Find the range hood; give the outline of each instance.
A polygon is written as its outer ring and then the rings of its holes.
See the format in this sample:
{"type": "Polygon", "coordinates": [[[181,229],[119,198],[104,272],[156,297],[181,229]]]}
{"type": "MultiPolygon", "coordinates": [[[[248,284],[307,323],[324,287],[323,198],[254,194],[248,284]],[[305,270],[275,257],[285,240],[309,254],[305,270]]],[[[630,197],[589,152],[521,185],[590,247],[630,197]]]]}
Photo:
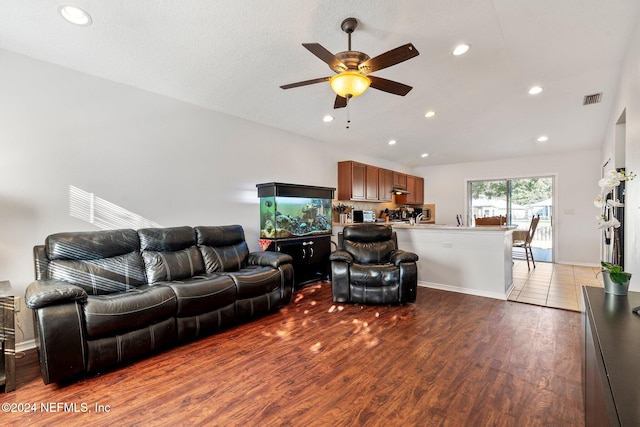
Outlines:
{"type": "Polygon", "coordinates": [[[406,189],[394,187],[391,192],[393,193],[391,194],[402,195],[406,195],[410,194],[406,189]]]}

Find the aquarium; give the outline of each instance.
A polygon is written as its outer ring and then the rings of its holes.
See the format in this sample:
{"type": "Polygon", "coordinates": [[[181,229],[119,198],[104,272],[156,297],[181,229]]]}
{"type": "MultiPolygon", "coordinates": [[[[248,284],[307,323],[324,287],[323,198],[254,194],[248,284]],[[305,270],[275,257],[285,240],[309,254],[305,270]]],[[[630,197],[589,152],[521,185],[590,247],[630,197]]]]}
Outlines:
{"type": "Polygon", "coordinates": [[[332,210],[331,199],[296,197],[270,196],[260,198],[260,238],[274,238],[274,239],[306,236],[331,234],[331,216],[332,210]]]}

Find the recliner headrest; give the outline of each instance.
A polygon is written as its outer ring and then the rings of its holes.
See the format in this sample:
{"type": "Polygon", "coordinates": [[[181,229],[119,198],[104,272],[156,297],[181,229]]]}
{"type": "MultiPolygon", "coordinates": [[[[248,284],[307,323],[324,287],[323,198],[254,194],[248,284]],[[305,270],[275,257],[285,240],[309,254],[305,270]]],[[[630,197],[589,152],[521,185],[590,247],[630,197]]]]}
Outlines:
{"type": "Polygon", "coordinates": [[[366,224],[359,224],[361,225],[348,226],[343,229],[343,239],[348,240],[365,243],[370,242],[378,242],[392,239],[392,229],[390,225],[366,224]]]}

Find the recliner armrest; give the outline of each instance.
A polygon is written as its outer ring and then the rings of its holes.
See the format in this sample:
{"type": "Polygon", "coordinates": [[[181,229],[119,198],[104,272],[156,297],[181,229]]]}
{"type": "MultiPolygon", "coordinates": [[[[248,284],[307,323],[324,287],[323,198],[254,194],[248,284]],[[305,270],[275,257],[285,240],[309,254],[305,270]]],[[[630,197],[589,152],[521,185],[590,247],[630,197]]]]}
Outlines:
{"type": "Polygon", "coordinates": [[[25,294],[25,303],[28,308],[32,309],[36,309],[66,301],[86,301],[88,295],[84,289],[80,287],[64,281],[56,280],[36,280],[27,287],[25,294]]]}
{"type": "Polygon", "coordinates": [[[266,252],[253,252],[249,254],[247,261],[249,265],[270,266],[276,269],[283,264],[288,264],[292,263],[292,258],[290,255],[278,252],[264,251],[266,252]]]}
{"type": "Polygon", "coordinates": [[[415,262],[419,259],[417,254],[408,251],[400,250],[396,250],[391,253],[390,258],[390,262],[397,266],[404,262],[415,262]]]}
{"type": "Polygon", "coordinates": [[[329,257],[330,261],[338,261],[345,262],[351,264],[354,260],[352,255],[348,252],[344,250],[339,249],[331,253],[329,257]]]}

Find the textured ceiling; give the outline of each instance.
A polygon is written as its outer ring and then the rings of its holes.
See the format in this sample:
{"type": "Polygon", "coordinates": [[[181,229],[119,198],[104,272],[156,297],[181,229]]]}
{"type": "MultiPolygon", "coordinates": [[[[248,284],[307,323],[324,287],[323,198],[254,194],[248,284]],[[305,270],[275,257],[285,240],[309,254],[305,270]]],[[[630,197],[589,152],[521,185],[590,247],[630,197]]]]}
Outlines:
{"type": "Polygon", "coordinates": [[[407,0],[400,2],[385,0],[282,0],[266,2],[243,0],[145,0],[127,1],[71,0],[67,2],[88,10],[94,19],[93,26],[81,27],[66,23],[57,13],[58,2],[47,0],[3,0],[0,15],[0,48],[281,129],[328,143],[344,143],[375,156],[409,166],[431,165],[598,148],[604,136],[622,63],[640,13],[639,0],[407,0]],[[372,74],[407,84],[414,88],[405,98],[371,89],[348,105],[351,127],[346,129],[347,109],[333,110],[334,95],[327,82],[283,91],[279,85],[332,75],[330,68],[300,45],[315,41],[334,53],[347,49],[347,36],[339,27],[344,18],[354,16],[360,23],[352,37],[352,48],[372,57],[411,41],[420,52],[418,57],[372,74]],[[583,107],[583,96],[603,91],[602,103],[583,107]],[[468,54],[455,58],[450,52],[461,41],[472,45],[468,54]],[[543,93],[534,97],[526,92],[534,83],[544,87],[543,93]],[[321,120],[329,112],[337,119],[328,125],[321,120]],[[546,144],[535,142],[542,133],[550,137],[546,144]],[[428,121],[423,114],[432,109],[438,114],[428,121]],[[394,147],[387,144],[389,138],[399,141],[394,147]]]}

